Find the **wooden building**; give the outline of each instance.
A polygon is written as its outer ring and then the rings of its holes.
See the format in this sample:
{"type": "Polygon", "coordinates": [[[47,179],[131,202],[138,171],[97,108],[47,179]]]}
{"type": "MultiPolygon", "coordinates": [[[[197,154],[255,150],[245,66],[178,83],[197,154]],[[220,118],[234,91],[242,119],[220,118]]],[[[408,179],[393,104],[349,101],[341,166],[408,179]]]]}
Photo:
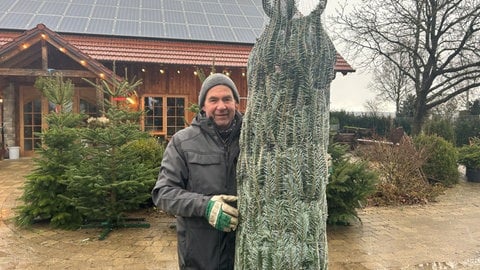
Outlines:
{"type": "MultiPolygon", "coordinates": [[[[197,72],[201,71],[208,75],[212,70],[228,74],[237,85],[241,98],[240,110],[245,111],[247,92],[246,70],[248,57],[256,38],[261,32],[265,21],[261,6],[261,0],[256,0],[243,4],[224,2],[177,0],[139,1],[117,0],[84,1],[80,4],[75,4],[68,0],[45,1],[15,0],[4,0],[1,4],[9,7],[0,13],[0,92],[3,144],[7,146],[20,146],[20,156],[31,156],[38,145],[40,139],[34,135],[45,127],[43,116],[53,109],[48,102],[33,85],[38,76],[48,76],[60,71],[64,78],[72,80],[75,86],[73,111],[97,115],[99,110],[97,103],[99,95],[83,78],[91,80],[111,80],[115,78],[141,79],[143,83],[138,89],[138,107],[146,112],[141,124],[143,129],[155,135],[167,137],[184,127],[184,119],[192,119],[193,115],[187,108],[196,103],[201,83],[197,72]]],[[[345,74],[355,71],[338,53],[335,71],[345,74]]]]}

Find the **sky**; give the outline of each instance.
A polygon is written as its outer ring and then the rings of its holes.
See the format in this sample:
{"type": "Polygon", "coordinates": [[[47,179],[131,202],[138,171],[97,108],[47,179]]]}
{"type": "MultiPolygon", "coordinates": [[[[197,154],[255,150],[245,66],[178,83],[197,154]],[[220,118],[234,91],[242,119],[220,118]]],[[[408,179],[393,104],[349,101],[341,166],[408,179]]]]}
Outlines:
{"type": "MultiPolygon", "coordinates": [[[[363,68],[358,68],[354,59],[347,58],[346,53],[342,53],[342,47],[334,43],[337,50],[356,71],[356,72],[343,75],[341,73],[337,73],[335,78],[331,84],[331,93],[330,106],[331,110],[343,110],[351,112],[364,112],[368,111],[365,106],[366,102],[370,100],[377,100],[376,93],[369,89],[369,85],[372,75],[368,72],[370,71],[363,68]]],[[[335,10],[343,0],[328,0],[325,15],[328,16],[335,14],[335,10]]],[[[395,109],[393,104],[386,102],[379,107],[379,111],[388,112],[394,112],[395,109]]],[[[353,5],[360,0],[349,0],[347,5],[353,5]]],[[[328,32],[328,23],[326,26],[328,32]]],[[[305,1],[313,1],[311,0],[302,0],[305,1]]]]}

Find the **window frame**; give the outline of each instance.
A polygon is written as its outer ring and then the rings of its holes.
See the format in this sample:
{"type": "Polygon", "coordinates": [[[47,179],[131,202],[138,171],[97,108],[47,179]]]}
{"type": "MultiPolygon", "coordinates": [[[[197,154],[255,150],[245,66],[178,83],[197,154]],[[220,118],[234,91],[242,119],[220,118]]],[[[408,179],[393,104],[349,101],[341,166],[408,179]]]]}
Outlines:
{"type": "MultiPolygon", "coordinates": [[[[187,117],[187,113],[188,107],[187,108],[188,100],[188,95],[175,95],[167,94],[169,95],[161,94],[144,94],[140,96],[140,110],[144,113],[141,118],[141,129],[149,133],[154,136],[162,136],[166,139],[170,138],[174,134],[167,134],[169,126],[168,125],[168,107],[167,103],[169,98],[183,99],[184,103],[183,116],[184,121],[187,117]],[[146,113],[145,106],[145,97],[162,98],[162,130],[160,131],[145,130],[145,117],[146,119],[145,111],[146,113]]],[[[187,126],[185,122],[182,128],[184,128],[187,126]]]]}

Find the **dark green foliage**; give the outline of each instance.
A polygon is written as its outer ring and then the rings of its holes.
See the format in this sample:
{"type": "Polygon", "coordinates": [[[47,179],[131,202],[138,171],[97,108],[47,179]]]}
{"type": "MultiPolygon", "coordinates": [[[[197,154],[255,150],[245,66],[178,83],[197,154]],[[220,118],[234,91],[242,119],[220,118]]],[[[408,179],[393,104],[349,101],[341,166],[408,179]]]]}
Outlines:
{"type": "Polygon", "coordinates": [[[469,144],[467,145],[462,146],[459,150],[459,157],[458,162],[468,168],[473,169],[479,169],[480,167],[480,137],[473,137],[472,139],[471,137],[469,144]]]}
{"type": "Polygon", "coordinates": [[[401,104],[397,117],[408,117],[413,118],[415,114],[415,110],[416,96],[412,94],[409,94],[402,102],[401,100],[401,104]]]}
{"type": "Polygon", "coordinates": [[[469,144],[469,139],[472,137],[480,136],[480,115],[472,115],[463,113],[455,120],[455,128],[456,146],[460,146],[464,145],[469,144]]]}
{"type": "Polygon", "coordinates": [[[480,99],[478,99],[470,103],[469,110],[470,114],[473,115],[480,115],[480,99]]]}
{"type": "Polygon", "coordinates": [[[375,187],[378,177],[373,171],[369,170],[366,162],[362,161],[351,162],[345,155],[347,146],[335,144],[329,147],[330,154],[332,157],[332,165],[333,169],[327,187],[328,217],[327,224],[339,224],[348,225],[354,220],[358,219],[357,209],[366,205],[368,197],[375,192],[375,187]]]}
{"type": "Polygon", "coordinates": [[[83,118],[82,115],[67,113],[49,114],[46,119],[50,127],[41,134],[44,147],[39,149],[38,153],[40,157],[35,159],[35,168],[32,173],[28,175],[24,187],[24,192],[20,199],[25,203],[17,209],[16,223],[21,226],[27,226],[38,220],[49,220],[51,225],[55,227],[71,228],[78,226],[81,222],[81,215],[70,202],[63,197],[58,195],[67,193],[67,185],[65,182],[65,173],[68,168],[72,166],[77,166],[80,162],[82,157],[83,147],[80,143],[80,137],[77,129],[82,123],[83,118]]]}
{"type": "Polygon", "coordinates": [[[455,143],[455,131],[453,126],[451,122],[447,119],[438,117],[434,117],[434,118],[430,120],[425,124],[424,129],[425,134],[430,135],[436,135],[442,138],[451,143],[455,143]]]}
{"type": "MultiPolygon", "coordinates": [[[[141,112],[133,112],[115,104],[110,104],[104,116],[97,118],[88,118],[86,126],[83,115],[65,113],[51,114],[47,116],[48,129],[41,133],[43,148],[38,151],[40,158],[36,159],[36,169],[27,178],[22,198],[24,205],[18,208],[17,224],[27,226],[40,219],[48,221],[55,227],[68,228],[77,228],[83,223],[95,220],[101,220],[111,228],[123,224],[127,211],[136,210],[150,201],[150,191],[155,182],[163,153],[163,144],[159,144],[155,138],[140,130],[138,122],[141,112]]],[[[123,82],[121,87],[131,85],[123,82]]]]}
{"type": "Polygon", "coordinates": [[[422,169],[427,179],[434,183],[439,183],[445,186],[451,186],[458,183],[459,175],[457,163],[458,155],[457,151],[453,144],[438,136],[434,135],[419,135],[414,138],[414,142],[417,149],[424,149],[426,156],[426,160],[422,167],[422,169]]]}
{"type": "MultiPolygon", "coordinates": [[[[116,222],[122,219],[125,212],[137,209],[150,198],[149,190],[155,182],[155,176],[158,171],[158,163],[154,166],[150,163],[143,163],[144,159],[149,157],[148,152],[141,156],[138,151],[131,151],[134,147],[123,146],[135,142],[140,144],[139,140],[145,140],[149,137],[147,133],[140,131],[136,123],[131,122],[132,116],[127,113],[118,111],[114,107],[106,114],[113,119],[106,122],[98,119],[90,122],[88,128],[82,130],[83,142],[88,146],[86,156],[78,166],[70,168],[67,173],[68,189],[68,195],[65,196],[87,220],[102,219],[111,222],[116,222]]],[[[161,147],[159,144],[155,149],[162,153],[161,147]]]]}
{"type": "Polygon", "coordinates": [[[364,128],[373,129],[377,135],[382,137],[387,135],[391,128],[393,121],[392,117],[384,116],[378,116],[364,113],[359,115],[355,115],[354,113],[343,111],[331,111],[330,114],[330,118],[334,118],[338,120],[340,130],[346,126],[364,128]]]}
{"type": "Polygon", "coordinates": [[[161,143],[160,144],[156,138],[149,137],[132,141],[127,143],[121,147],[121,151],[132,155],[131,160],[137,160],[148,167],[159,169],[163,157],[164,147],[166,146],[161,143]]]}

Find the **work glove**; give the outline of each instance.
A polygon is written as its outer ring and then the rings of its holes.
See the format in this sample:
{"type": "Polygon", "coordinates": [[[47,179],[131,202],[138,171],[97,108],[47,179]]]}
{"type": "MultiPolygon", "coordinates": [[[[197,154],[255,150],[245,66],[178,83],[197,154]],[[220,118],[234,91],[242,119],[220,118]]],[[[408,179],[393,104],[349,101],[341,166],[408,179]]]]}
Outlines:
{"type": "Polygon", "coordinates": [[[211,198],[208,203],[206,209],[205,216],[209,223],[214,227],[219,230],[226,232],[230,232],[235,230],[238,224],[238,210],[226,203],[237,201],[237,196],[227,195],[216,195],[211,198]]]}

